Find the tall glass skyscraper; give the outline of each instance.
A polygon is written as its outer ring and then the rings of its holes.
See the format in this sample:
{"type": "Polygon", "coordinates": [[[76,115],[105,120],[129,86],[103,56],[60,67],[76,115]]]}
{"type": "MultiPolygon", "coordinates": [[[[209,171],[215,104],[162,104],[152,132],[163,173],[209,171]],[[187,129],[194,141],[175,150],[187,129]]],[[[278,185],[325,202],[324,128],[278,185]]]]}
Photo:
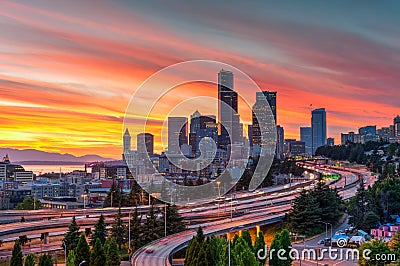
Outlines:
{"type": "MultiPolygon", "coordinates": [[[[256,92],[256,101],[253,107],[252,121],[253,129],[252,127],[253,134],[252,141],[253,145],[261,146],[261,133],[260,126],[255,114],[258,114],[259,118],[264,119],[271,119],[265,116],[269,115],[267,111],[268,106],[265,106],[264,102],[267,101],[272,112],[275,123],[276,126],[277,122],[277,111],[276,98],[277,92],[262,91],[264,92],[256,92]]],[[[271,129],[265,128],[266,131],[271,129]]]]}
{"type": "Polygon", "coordinates": [[[168,117],[168,153],[171,154],[179,154],[181,146],[188,143],[187,134],[187,129],[188,119],[185,117],[168,117]]]}
{"type": "Polygon", "coordinates": [[[232,142],[234,143],[240,141],[242,137],[242,133],[240,131],[240,118],[238,114],[238,95],[234,90],[234,86],[233,73],[222,69],[218,74],[218,113],[218,121],[220,125],[220,139],[219,144],[220,148],[227,149],[228,145],[232,142]],[[231,132],[231,137],[229,133],[229,132],[231,132]]]}
{"type": "Polygon", "coordinates": [[[311,120],[312,128],[312,144],[313,154],[315,154],[316,150],[320,147],[326,145],[327,135],[326,115],[326,111],[325,108],[320,108],[312,111],[312,122],[311,120]]]}
{"type": "Polygon", "coordinates": [[[305,153],[308,155],[312,155],[313,152],[312,147],[312,128],[310,127],[300,127],[300,141],[305,143],[305,153]]]}

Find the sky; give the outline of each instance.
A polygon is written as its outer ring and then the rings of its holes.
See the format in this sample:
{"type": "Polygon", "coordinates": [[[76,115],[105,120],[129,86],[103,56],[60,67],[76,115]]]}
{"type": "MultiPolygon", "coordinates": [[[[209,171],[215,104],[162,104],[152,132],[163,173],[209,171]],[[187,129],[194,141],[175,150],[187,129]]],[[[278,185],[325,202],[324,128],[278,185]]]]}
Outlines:
{"type": "MultiPolygon", "coordinates": [[[[359,127],[367,125],[388,126],[400,111],[400,21],[398,17],[400,5],[397,1],[300,1],[192,1],[61,1],[0,1],[0,147],[24,149],[29,148],[77,155],[96,154],[119,159],[122,151],[123,118],[131,97],[140,84],[156,72],[168,66],[189,60],[214,60],[234,66],[249,75],[262,90],[278,91],[278,122],[285,128],[286,138],[299,138],[299,127],[310,125],[310,104],[314,108],[325,107],[327,111],[328,135],[340,142],[340,132],[356,131],[359,127]]],[[[202,90],[198,84],[173,96],[168,103],[172,106],[185,99],[188,91],[202,90]]],[[[206,84],[210,96],[217,97],[217,88],[206,84]]],[[[199,106],[199,112],[209,114],[208,106],[199,106]]],[[[250,115],[242,114],[245,124],[250,122],[250,115]]],[[[187,110],[188,116],[196,110],[190,105],[187,110]]]]}

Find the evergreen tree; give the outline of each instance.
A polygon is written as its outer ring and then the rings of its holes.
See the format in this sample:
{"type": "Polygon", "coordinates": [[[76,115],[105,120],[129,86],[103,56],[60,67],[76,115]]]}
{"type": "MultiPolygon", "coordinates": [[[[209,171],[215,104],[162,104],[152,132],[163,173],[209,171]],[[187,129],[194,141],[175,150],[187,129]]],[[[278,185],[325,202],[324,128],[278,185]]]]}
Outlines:
{"type": "Polygon", "coordinates": [[[141,201],[141,196],[143,193],[143,191],[139,184],[138,184],[135,179],[132,185],[131,190],[128,196],[128,205],[131,206],[136,206],[140,205],[141,201]]]}
{"type": "Polygon", "coordinates": [[[282,248],[281,243],[281,234],[282,233],[278,232],[274,235],[274,238],[271,244],[270,250],[269,263],[270,266],[282,266],[282,261],[278,259],[277,252],[282,248]]]}
{"type": "Polygon", "coordinates": [[[74,216],[66,234],[63,241],[65,243],[67,251],[75,249],[78,243],[80,234],[79,231],[79,227],[74,216]]]}
{"type": "Polygon", "coordinates": [[[91,237],[90,243],[93,247],[97,239],[100,239],[101,243],[104,244],[106,240],[107,231],[105,223],[105,219],[103,215],[102,213],[99,219],[96,224],[95,224],[93,233],[91,237]]]}
{"type": "MultiPolygon", "coordinates": [[[[167,235],[171,235],[185,230],[186,227],[183,221],[183,219],[178,212],[178,209],[176,205],[172,205],[172,207],[169,203],[166,208],[167,220],[167,235]]],[[[164,217],[164,213],[163,211],[163,215],[164,217]]]]}
{"type": "Polygon", "coordinates": [[[257,266],[259,265],[257,260],[253,252],[253,250],[251,246],[249,246],[245,239],[242,237],[240,237],[231,252],[232,254],[234,265],[243,266],[257,266]]]}
{"type": "Polygon", "coordinates": [[[89,246],[84,235],[82,234],[79,239],[78,242],[77,246],[75,250],[76,258],[75,263],[76,261],[76,266],[78,266],[82,261],[86,261],[87,264],[85,265],[89,265],[90,264],[90,260],[91,258],[89,246]]]}
{"type": "Polygon", "coordinates": [[[287,217],[289,224],[290,228],[295,232],[308,235],[312,235],[321,231],[321,227],[316,227],[315,221],[320,220],[320,213],[319,204],[313,196],[313,195],[306,191],[303,191],[294,201],[293,207],[290,211],[287,217]]]}
{"type": "Polygon", "coordinates": [[[284,256],[287,257],[287,260],[283,260],[282,263],[282,265],[286,266],[290,266],[292,264],[292,260],[290,258],[289,254],[291,250],[291,245],[290,234],[288,230],[287,229],[283,229],[280,235],[279,242],[280,240],[280,247],[285,250],[285,252],[284,256]]]}
{"type": "Polygon", "coordinates": [[[116,240],[112,238],[108,240],[107,241],[106,246],[108,247],[106,248],[105,249],[105,253],[106,257],[105,266],[119,266],[121,262],[120,258],[117,251],[117,242],[115,241],[116,240]]]}
{"type": "Polygon", "coordinates": [[[141,240],[140,236],[142,227],[141,222],[142,224],[142,219],[141,215],[138,214],[138,210],[137,207],[136,207],[132,217],[131,220],[131,246],[133,250],[137,250],[138,248],[142,246],[141,240]]]}
{"type": "Polygon", "coordinates": [[[74,250],[71,250],[68,254],[66,265],[67,266],[76,266],[77,264],[76,256],[74,250]]]}
{"type": "Polygon", "coordinates": [[[250,234],[249,230],[244,230],[242,234],[243,241],[244,240],[247,244],[247,245],[253,249],[252,239],[250,234]]]}
{"type": "Polygon", "coordinates": [[[223,264],[223,257],[224,251],[227,247],[227,244],[224,238],[217,237],[213,236],[212,236],[206,240],[206,252],[208,260],[208,264],[209,266],[213,265],[222,266],[223,264]]]}
{"type": "Polygon", "coordinates": [[[118,188],[115,183],[115,180],[113,180],[113,183],[104,201],[103,206],[104,207],[115,207],[120,206],[123,201],[123,196],[121,191],[122,190],[118,188]],[[111,198],[112,200],[112,205],[111,202],[111,198]]]}
{"type": "MultiPolygon", "coordinates": [[[[34,254],[30,253],[30,255],[29,253],[25,259],[24,266],[35,266],[35,259],[34,254]]],[[[74,264],[73,266],[75,266],[74,264]]]]}
{"type": "Polygon", "coordinates": [[[191,241],[190,241],[186,250],[184,265],[191,266],[195,265],[195,261],[196,259],[199,246],[199,244],[196,236],[194,236],[191,241]]]}
{"type": "Polygon", "coordinates": [[[12,253],[11,261],[10,262],[10,266],[22,266],[23,264],[23,256],[21,246],[19,242],[19,240],[17,240],[14,245],[12,253]]]}
{"type": "Polygon", "coordinates": [[[203,246],[201,246],[198,253],[196,258],[196,262],[195,265],[198,266],[209,266],[208,263],[207,255],[203,246]]]}
{"type": "Polygon", "coordinates": [[[375,213],[372,211],[368,211],[370,212],[367,212],[364,218],[363,222],[363,226],[362,228],[368,232],[372,229],[376,227],[379,221],[379,216],[375,213]]]}
{"type": "Polygon", "coordinates": [[[141,241],[142,244],[146,244],[151,242],[159,238],[163,235],[162,231],[163,228],[159,221],[157,221],[157,218],[154,212],[154,206],[152,205],[147,214],[145,223],[144,223],[142,232],[143,232],[142,236],[141,241]]]}
{"type": "Polygon", "coordinates": [[[39,257],[39,261],[38,266],[53,266],[53,259],[51,255],[44,254],[39,257]]]}
{"type": "Polygon", "coordinates": [[[115,239],[118,245],[119,249],[121,249],[121,246],[125,243],[126,229],[125,225],[123,223],[122,219],[121,208],[119,208],[117,216],[116,216],[113,224],[111,230],[111,237],[115,239]]]}
{"type": "MultiPolygon", "coordinates": [[[[265,247],[266,246],[265,241],[264,235],[262,231],[260,231],[255,241],[254,250],[255,255],[257,256],[258,252],[258,251],[263,250],[266,252],[265,247]]],[[[261,259],[257,258],[259,262],[261,265],[265,265],[265,259],[261,259]]]]}
{"type": "Polygon", "coordinates": [[[92,266],[104,266],[106,259],[104,252],[103,247],[101,243],[100,239],[97,239],[94,246],[92,251],[90,255],[90,261],[89,265],[92,266]]]}

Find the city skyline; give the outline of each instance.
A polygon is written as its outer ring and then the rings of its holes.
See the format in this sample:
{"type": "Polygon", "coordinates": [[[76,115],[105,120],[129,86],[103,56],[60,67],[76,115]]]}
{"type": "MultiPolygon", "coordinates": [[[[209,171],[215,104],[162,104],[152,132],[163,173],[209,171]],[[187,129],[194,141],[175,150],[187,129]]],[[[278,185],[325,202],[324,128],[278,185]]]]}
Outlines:
{"type": "MultiPolygon", "coordinates": [[[[172,4],[165,9],[166,16],[145,3],[138,3],[136,7],[120,2],[116,3],[98,2],[95,13],[91,4],[64,3],[61,7],[49,1],[41,1],[34,6],[26,2],[1,2],[0,29],[3,34],[0,59],[0,104],[1,108],[0,147],[31,149],[79,155],[95,153],[107,157],[120,158],[122,146],[122,119],[131,94],[149,75],[169,65],[191,59],[203,58],[222,61],[242,69],[256,81],[262,90],[278,91],[279,124],[284,127],[286,137],[299,139],[299,127],[309,125],[309,105],[327,108],[328,135],[340,143],[341,134],[369,124],[375,125],[379,128],[391,125],[399,109],[398,99],[400,82],[397,77],[398,67],[395,55],[397,51],[395,34],[398,27],[397,8],[392,6],[390,10],[378,3],[354,7],[360,12],[350,14],[348,4],[313,3],[313,10],[304,2],[296,12],[290,11],[284,3],[270,9],[262,4],[250,3],[246,12],[236,12],[242,9],[239,2],[223,7],[232,11],[222,15],[212,16],[216,4],[172,4]],[[331,42],[332,35],[337,41],[331,42]]],[[[199,105],[199,113],[216,113],[199,105]]],[[[244,115],[240,117],[249,125],[252,115],[244,115]]],[[[193,85],[195,90],[201,90],[202,85],[193,85]]],[[[183,93],[177,100],[183,99],[187,94],[183,93]]],[[[159,142],[153,149],[159,149],[159,142]]]]}

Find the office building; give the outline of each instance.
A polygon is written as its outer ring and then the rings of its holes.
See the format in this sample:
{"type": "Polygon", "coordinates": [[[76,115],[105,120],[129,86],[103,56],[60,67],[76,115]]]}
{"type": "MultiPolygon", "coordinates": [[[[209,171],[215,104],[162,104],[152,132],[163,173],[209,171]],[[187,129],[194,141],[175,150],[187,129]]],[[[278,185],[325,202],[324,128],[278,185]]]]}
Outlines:
{"type": "Polygon", "coordinates": [[[328,138],[327,141],[327,145],[332,147],[335,146],[335,139],[333,138],[328,138]]]}
{"type": "Polygon", "coordinates": [[[131,136],[128,129],[127,128],[123,136],[123,153],[125,154],[130,153],[131,149],[131,136]]]}
{"type": "Polygon", "coordinates": [[[277,138],[276,155],[277,159],[284,159],[284,128],[279,125],[276,127],[277,133],[277,138]]]}
{"type": "Polygon", "coordinates": [[[312,117],[311,122],[312,128],[313,150],[313,154],[315,154],[316,150],[320,147],[326,145],[327,133],[326,116],[326,112],[325,108],[320,108],[312,111],[312,117]]]}
{"type": "Polygon", "coordinates": [[[241,140],[242,135],[239,128],[240,118],[238,114],[238,96],[234,89],[234,84],[233,73],[222,69],[218,74],[218,121],[220,129],[219,147],[226,150],[229,144],[242,141],[241,140]],[[229,132],[231,132],[231,136],[230,136],[229,132]]]}
{"type": "Polygon", "coordinates": [[[312,147],[312,128],[310,127],[301,127],[300,130],[300,141],[304,142],[305,144],[305,151],[306,155],[312,155],[313,152],[312,147]]]}
{"type": "Polygon", "coordinates": [[[171,154],[179,154],[180,152],[180,148],[183,144],[187,144],[188,143],[187,134],[187,127],[188,119],[185,117],[168,117],[168,153],[171,154]]]}
{"type": "Polygon", "coordinates": [[[394,139],[395,141],[400,142],[400,116],[398,116],[394,118],[394,129],[393,127],[394,139]]]}
{"type": "Polygon", "coordinates": [[[359,134],[361,137],[361,142],[364,143],[368,142],[369,141],[376,141],[377,139],[377,131],[376,126],[364,126],[366,127],[361,127],[359,130],[359,134]]]}
{"type": "Polygon", "coordinates": [[[141,133],[137,135],[137,152],[139,155],[140,156],[145,155],[152,156],[154,153],[154,135],[153,135],[149,133],[141,133]]]}
{"type": "Polygon", "coordinates": [[[305,143],[301,141],[295,141],[297,140],[288,142],[288,152],[290,156],[301,156],[305,155],[305,143]]]}

